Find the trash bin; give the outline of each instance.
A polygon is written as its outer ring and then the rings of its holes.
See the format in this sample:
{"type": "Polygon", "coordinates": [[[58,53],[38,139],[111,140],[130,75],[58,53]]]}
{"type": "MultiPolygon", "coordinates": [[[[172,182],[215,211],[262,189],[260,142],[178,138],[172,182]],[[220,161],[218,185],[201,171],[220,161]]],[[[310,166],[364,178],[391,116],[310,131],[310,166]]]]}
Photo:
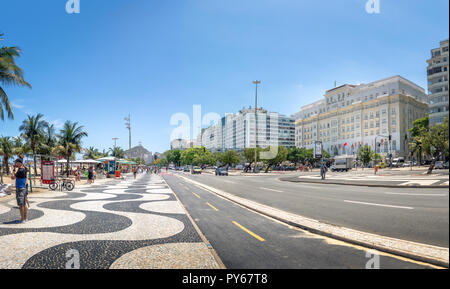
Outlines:
{"type": "Polygon", "coordinates": [[[120,170],[116,170],[115,173],[115,177],[120,178],[120,170]]]}

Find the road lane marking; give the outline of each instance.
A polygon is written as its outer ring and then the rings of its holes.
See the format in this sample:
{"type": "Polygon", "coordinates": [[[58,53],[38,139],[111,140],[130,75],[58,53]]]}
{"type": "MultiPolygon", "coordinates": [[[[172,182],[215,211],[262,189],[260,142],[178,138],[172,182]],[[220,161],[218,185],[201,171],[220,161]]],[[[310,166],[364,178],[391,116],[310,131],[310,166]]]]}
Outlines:
{"type": "Polygon", "coordinates": [[[252,236],[262,242],[266,241],[262,238],[256,234],[252,232],[238,223],[234,221],[233,220],[233,224],[234,224],[252,236]]]}
{"type": "Polygon", "coordinates": [[[267,190],[271,191],[278,192],[282,193],[283,191],[273,189],[262,187],[260,187],[260,189],[267,190]]]}
{"type": "Polygon", "coordinates": [[[356,201],[344,200],[344,202],[351,203],[367,205],[376,206],[387,207],[394,208],[407,209],[412,210],[415,208],[411,207],[399,206],[392,205],[380,204],[372,203],[360,202],[356,201]]]}
{"type": "Polygon", "coordinates": [[[216,211],[220,211],[219,210],[208,202],[206,204],[216,211]]]}
{"type": "Polygon", "coordinates": [[[237,184],[235,182],[231,181],[223,180],[223,182],[234,184],[237,184]]]}
{"type": "Polygon", "coordinates": [[[391,193],[388,192],[384,194],[393,195],[401,195],[418,196],[448,196],[445,194],[425,194],[409,193],[391,193]]]}
{"type": "Polygon", "coordinates": [[[193,192],[191,193],[193,194],[198,198],[200,199],[200,196],[197,194],[193,192]]]}

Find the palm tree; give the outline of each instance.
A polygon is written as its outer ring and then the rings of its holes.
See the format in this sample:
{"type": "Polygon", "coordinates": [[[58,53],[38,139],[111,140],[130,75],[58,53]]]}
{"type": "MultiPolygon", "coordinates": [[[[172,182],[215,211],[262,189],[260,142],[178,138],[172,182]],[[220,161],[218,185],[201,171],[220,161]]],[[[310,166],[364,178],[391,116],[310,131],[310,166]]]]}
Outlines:
{"type": "MultiPolygon", "coordinates": [[[[21,68],[15,64],[15,57],[19,57],[22,51],[17,47],[0,47],[0,120],[4,120],[5,116],[5,109],[8,115],[8,118],[13,119],[14,117],[10,103],[7,95],[1,84],[6,85],[13,85],[26,86],[31,88],[30,84],[24,80],[23,76],[23,72],[21,68]]],[[[0,41],[3,41],[2,35],[4,34],[0,34],[0,41]]]]}
{"type": "Polygon", "coordinates": [[[101,156],[101,154],[97,149],[93,147],[89,147],[84,149],[85,152],[83,157],[85,158],[83,159],[95,159],[101,156]]]}
{"type": "Polygon", "coordinates": [[[108,157],[109,155],[109,151],[106,151],[104,148],[101,154],[101,157],[108,157]]]}
{"type": "Polygon", "coordinates": [[[37,145],[37,150],[36,148],[37,153],[41,155],[41,159],[42,158],[50,159],[51,156],[53,151],[57,144],[55,129],[54,125],[46,123],[44,127],[44,133],[42,139],[37,145]]]}
{"type": "Polygon", "coordinates": [[[3,157],[3,163],[2,168],[3,166],[3,172],[9,175],[9,160],[14,154],[14,145],[10,137],[1,137],[0,140],[0,152],[3,157]]]}
{"type": "Polygon", "coordinates": [[[31,148],[27,142],[23,142],[22,138],[19,136],[14,138],[13,139],[14,146],[13,151],[13,153],[19,157],[19,158],[24,159],[25,155],[31,151],[32,151],[31,148]]]}
{"type": "Polygon", "coordinates": [[[44,128],[48,125],[46,121],[42,119],[43,115],[39,113],[35,116],[28,115],[26,120],[25,119],[19,129],[22,133],[23,136],[29,143],[33,153],[34,162],[34,166],[35,176],[37,176],[36,152],[37,142],[41,141],[44,135],[44,128]]]}
{"type": "Polygon", "coordinates": [[[59,141],[59,145],[55,148],[55,152],[61,154],[65,156],[67,160],[67,175],[69,178],[69,172],[70,160],[74,152],[81,152],[82,147],[81,146],[81,141],[83,137],[87,137],[89,135],[83,130],[84,126],[78,126],[78,122],[73,123],[69,121],[66,121],[63,127],[58,135],[59,141]]]}
{"type": "Polygon", "coordinates": [[[114,147],[109,149],[110,153],[111,151],[111,156],[118,158],[124,158],[125,156],[125,152],[121,147],[115,146],[114,147]]]}

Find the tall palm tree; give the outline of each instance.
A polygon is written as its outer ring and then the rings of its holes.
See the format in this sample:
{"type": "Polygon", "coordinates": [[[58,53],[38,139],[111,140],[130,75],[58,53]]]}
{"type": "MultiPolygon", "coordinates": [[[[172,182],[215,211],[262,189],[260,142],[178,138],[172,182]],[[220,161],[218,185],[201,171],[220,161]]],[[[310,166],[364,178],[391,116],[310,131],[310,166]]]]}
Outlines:
{"type": "MultiPolygon", "coordinates": [[[[0,47],[0,119],[4,121],[5,115],[5,109],[9,119],[13,119],[14,115],[7,95],[5,91],[1,85],[11,85],[26,86],[32,88],[30,84],[24,80],[23,73],[22,69],[15,63],[15,58],[20,56],[21,52],[20,48],[16,47],[8,47],[0,47]]],[[[2,34],[0,33],[0,41],[3,41],[2,34]]]]}
{"type": "Polygon", "coordinates": [[[89,147],[84,149],[85,152],[83,157],[85,158],[83,159],[95,159],[101,156],[101,154],[98,149],[97,149],[93,147],[89,147]]]}
{"type": "Polygon", "coordinates": [[[9,160],[14,154],[14,143],[13,143],[11,138],[9,137],[1,137],[0,140],[0,148],[1,154],[3,157],[3,172],[9,175],[9,160]]]}
{"type": "Polygon", "coordinates": [[[59,141],[59,145],[55,148],[55,152],[56,152],[65,156],[67,160],[67,175],[69,178],[69,174],[70,160],[74,152],[81,152],[82,147],[81,146],[81,141],[83,137],[87,137],[89,135],[83,130],[84,126],[78,126],[78,122],[73,123],[69,121],[66,121],[63,127],[58,135],[59,141]]]}
{"type": "Polygon", "coordinates": [[[44,133],[42,139],[43,140],[39,142],[37,146],[37,153],[43,155],[43,158],[45,158],[49,159],[52,154],[53,151],[57,144],[57,140],[56,135],[55,128],[53,124],[46,123],[44,126],[44,133]]]}
{"type": "Polygon", "coordinates": [[[121,147],[115,146],[114,147],[109,149],[110,153],[111,151],[111,156],[118,158],[124,158],[125,156],[125,152],[121,147]]]}
{"type": "Polygon", "coordinates": [[[28,152],[32,151],[31,148],[27,142],[23,142],[22,138],[19,136],[14,138],[13,139],[14,146],[13,151],[14,155],[16,155],[20,158],[23,159],[28,152]]]}
{"type": "Polygon", "coordinates": [[[46,121],[42,119],[43,115],[39,113],[35,116],[28,115],[26,120],[25,119],[19,129],[22,133],[23,137],[28,141],[33,153],[34,162],[34,166],[35,176],[37,176],[36,152],[37,142],[41,141],[44,135],[44,129],[47,125],[46,121]]]}

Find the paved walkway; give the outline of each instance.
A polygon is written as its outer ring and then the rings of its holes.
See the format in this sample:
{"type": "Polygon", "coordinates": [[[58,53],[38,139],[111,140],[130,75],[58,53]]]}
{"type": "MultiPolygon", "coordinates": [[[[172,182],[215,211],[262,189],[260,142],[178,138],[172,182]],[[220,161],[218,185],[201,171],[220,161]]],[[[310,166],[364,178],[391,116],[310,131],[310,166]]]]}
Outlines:
{"type": "Polygon", "coordinates": [[[9,268],[29,268],[50,269],[79,268],[83,269],[106,268],[173,268],[200,269],[219,268],[219,264],[202,239],[187,215],[183,207],[161,177],[154,175],[139,175],[136,181],[129,178],[125,180],[106,180],[91,186],[81,186],[72,192],[52,192],[30,195],[31,208],[28,222],[24,224],[16,223],[19,215],[15,199],[0,201],[0,269],[9,268]]]}

